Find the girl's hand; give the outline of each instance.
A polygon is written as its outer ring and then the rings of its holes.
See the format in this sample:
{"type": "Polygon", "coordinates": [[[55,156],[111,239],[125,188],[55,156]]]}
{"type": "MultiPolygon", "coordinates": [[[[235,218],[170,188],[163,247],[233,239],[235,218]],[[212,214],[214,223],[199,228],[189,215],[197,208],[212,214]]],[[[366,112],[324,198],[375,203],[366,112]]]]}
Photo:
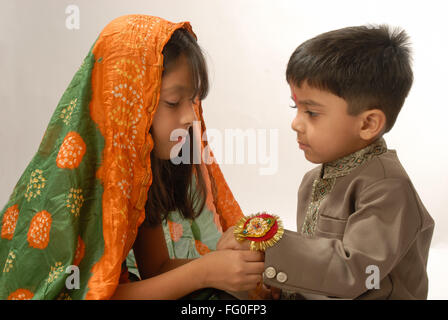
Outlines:
{"type": "Polygon", "coordinates": [[[223,290],[236,292],[252,290],[256,288],[258,283],[262,282],[262,274],[264,270],[264,253],[246,250],[221,250],[208,253],[199,259],[203,261],[204,282],[202,287],[211,287],[223,290]]]}
{"type": "Polygon", "coordinates": [[[217,246],[216,250],[225,250],[229,249],[240,250],[249,250],[250,246],[248,241],[240,242],[238,242],[235,238],[233,233],[235,227],[233,226],[229,228],[222,234],[222,235],[217,244],[217,246]]]}

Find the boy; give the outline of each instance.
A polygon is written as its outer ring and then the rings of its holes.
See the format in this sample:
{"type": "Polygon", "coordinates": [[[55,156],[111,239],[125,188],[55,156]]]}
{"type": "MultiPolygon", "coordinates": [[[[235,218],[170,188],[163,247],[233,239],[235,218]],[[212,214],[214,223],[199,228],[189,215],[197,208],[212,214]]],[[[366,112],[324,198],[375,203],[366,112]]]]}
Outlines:
{"type": "Polygon", "coordinates": [[[264,281],[267,285],[282,289],[282,297],[297,299],[308,298],[389,299],[426,299],[428,288],[426,268],[429,249],[435,223],[423,205],[408,176],[399,161],[395,150],[388,150],[383,135],[391,129],[411,87],[413,79],[408,38],[405,32],[382,25],[378,27],[350,27],[325,33],[305,42],[296,49],[289,60],[286,75],[298,113],[292,123],[292,128],[297,134],[297,141],[307,160],[321,165],[305,174],[298,192],[297,232],[286,230],[280,242],[266,251],[264,281]]]}

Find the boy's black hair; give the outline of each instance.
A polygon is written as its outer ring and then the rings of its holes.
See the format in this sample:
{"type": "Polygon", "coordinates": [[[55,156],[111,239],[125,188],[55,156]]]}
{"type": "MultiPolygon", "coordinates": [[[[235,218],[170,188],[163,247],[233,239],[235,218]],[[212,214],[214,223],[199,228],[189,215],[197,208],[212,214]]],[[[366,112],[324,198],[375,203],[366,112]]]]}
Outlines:
{"type": "Polygon", "coordinates": [[[305,80],[312,87],[328,91],[346,100],[348,105],[348,114],[356,115],[366,110],[379,109],[383,111],[386,116],[385,132],[389,131],[393,126],[412,85],[413,79],[413,74],[411,66],[411,50],[408,37],[405,31],[398,28],[392,29],[386,25],[374,26],[363,26],[349,27],[328,32],[319,35],[301,44],[293,53],[287,66],[286,77],[288,83],[300,87],[305,80]]]}

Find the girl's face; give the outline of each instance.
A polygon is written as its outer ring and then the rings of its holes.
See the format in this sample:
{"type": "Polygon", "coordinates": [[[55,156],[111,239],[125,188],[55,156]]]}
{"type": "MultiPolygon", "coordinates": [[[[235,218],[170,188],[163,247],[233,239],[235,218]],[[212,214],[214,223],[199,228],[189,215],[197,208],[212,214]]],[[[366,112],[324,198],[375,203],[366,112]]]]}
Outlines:
{"type": "Polygon", "coordinates": [[[154,142],[154,150],[156,157],[166,160],[176,157],[179,153],[183,144],[185,143],[189,128],[192,126],[195,119],[194,104],[198,102],[198,98],[192,99],[194,91],[192,77],[189,65],[186,57],[182,54],[172,66],[170,66],[170,70],[163,76],[162,81],[159,103],[154,117],[151,130],[154,142]]]}

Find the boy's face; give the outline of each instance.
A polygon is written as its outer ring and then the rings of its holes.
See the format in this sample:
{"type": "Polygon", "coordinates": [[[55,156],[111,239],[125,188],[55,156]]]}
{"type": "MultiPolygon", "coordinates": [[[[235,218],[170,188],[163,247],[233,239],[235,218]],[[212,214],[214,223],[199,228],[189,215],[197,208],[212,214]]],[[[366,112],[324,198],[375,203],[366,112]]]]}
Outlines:
{"type": "Polygon", "coordinates": [[[343,99],[329,92],[310,87],[305,80],[300,87],[290,84],[292,98],[297,106],[297,113],[291,125],[292,129],[297,133],[297,140],[300,148],[304,151],[306,159],[314,163],[326,163],[345,156],[362,148],[362,140],[359,135],[360,123],[358,116],[349,115],[347,111],[347,102],[343,99]]]}

